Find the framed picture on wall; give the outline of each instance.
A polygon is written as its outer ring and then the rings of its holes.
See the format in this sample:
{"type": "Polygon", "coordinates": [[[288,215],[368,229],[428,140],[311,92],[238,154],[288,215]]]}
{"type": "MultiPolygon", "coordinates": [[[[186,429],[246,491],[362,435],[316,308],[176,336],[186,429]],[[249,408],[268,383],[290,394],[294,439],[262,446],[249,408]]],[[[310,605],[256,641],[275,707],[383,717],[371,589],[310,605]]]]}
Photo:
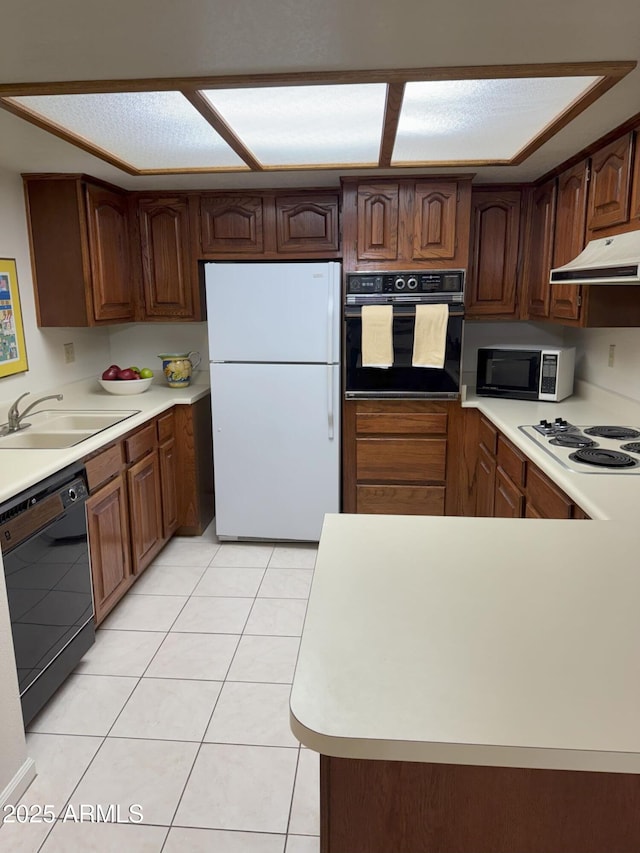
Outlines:
{"type": "Polygon", "coordinates": [[[0,378],[28,370],[27,358],[15,260],[11,259],[0,259],[0,378]]]}

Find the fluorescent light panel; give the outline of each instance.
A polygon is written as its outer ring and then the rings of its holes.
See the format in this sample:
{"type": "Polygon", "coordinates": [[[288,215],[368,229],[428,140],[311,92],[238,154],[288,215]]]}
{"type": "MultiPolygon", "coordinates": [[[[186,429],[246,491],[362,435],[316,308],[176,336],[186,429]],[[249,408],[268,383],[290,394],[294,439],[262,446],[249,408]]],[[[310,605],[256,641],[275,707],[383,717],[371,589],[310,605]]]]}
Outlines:
{"type": "Polygon", "coordinates": [[[377,164],[383,125],[387,84],[346,84],[284,87],[242,88],[203,91],[204,95],[242,141],[265,166],[318,164],[377,164]]]}
{"type": "Polygon", "coordinates": [[[157,92],[141,92],[32,96],[11,98],[13,102],[20,104],[136,168],[142,170],[217,168],[248,168],[240,158],[180,92],[161,91],[157,92]]]}
{"type": "Polygon", "coordinates": [[[528,78],[408,82],[406,86],[392,159],[394,165],[415,162],[442,162],[510,160],[551,122],[566,110],[568,106],[601,78],[590,76],[583,77],[528,78]]]}

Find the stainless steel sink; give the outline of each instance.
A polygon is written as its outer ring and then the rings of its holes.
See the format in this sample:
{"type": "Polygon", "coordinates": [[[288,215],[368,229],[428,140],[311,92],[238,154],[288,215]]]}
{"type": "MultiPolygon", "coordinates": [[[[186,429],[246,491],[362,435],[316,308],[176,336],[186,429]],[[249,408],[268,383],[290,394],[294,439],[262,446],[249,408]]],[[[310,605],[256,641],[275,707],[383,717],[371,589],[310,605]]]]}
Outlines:
{"type": "Polygon", "coordinates": [[[28,415],[29,426],[16,432],[0,437],[0,449],[60,449],[73,446],[94,436],[103,430],[120,423],[138,413],[141,410],[114,411],[66,410],[53,409],[42,411],[28,415]]]}

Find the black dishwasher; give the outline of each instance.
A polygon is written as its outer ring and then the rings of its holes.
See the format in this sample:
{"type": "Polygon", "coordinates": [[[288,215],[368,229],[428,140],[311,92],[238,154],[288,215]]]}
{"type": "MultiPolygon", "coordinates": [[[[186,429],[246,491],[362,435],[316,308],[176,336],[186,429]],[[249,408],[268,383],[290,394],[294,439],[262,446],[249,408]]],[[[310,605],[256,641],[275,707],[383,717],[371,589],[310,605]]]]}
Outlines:
{"type": "Polygon", "coordinates": [[[28,724],[72,671],[81,658],[94,642],[93,599],[88,547],[85,504],[88,496],[84,468],[78,464],[68,467],[18,495],[0,507],[0,536],[24,724],[28,724]]]}

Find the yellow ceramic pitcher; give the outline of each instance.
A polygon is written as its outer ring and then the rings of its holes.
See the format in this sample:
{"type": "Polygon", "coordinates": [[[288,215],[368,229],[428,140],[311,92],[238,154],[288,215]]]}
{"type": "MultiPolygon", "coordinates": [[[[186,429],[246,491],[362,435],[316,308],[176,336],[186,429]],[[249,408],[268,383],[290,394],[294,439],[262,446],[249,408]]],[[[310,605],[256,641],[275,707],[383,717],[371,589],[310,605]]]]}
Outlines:
{"type": "Polygon", "coordinates": [[[173,388],[181,388],[189,386],[193,372],[199,365],[201,361],[201,357],[199,353],[195,351],[191,351],[186,353],[171,353],[159,354],[158,356],[162,361],[163,372],[169,386],[173,388]]]}

